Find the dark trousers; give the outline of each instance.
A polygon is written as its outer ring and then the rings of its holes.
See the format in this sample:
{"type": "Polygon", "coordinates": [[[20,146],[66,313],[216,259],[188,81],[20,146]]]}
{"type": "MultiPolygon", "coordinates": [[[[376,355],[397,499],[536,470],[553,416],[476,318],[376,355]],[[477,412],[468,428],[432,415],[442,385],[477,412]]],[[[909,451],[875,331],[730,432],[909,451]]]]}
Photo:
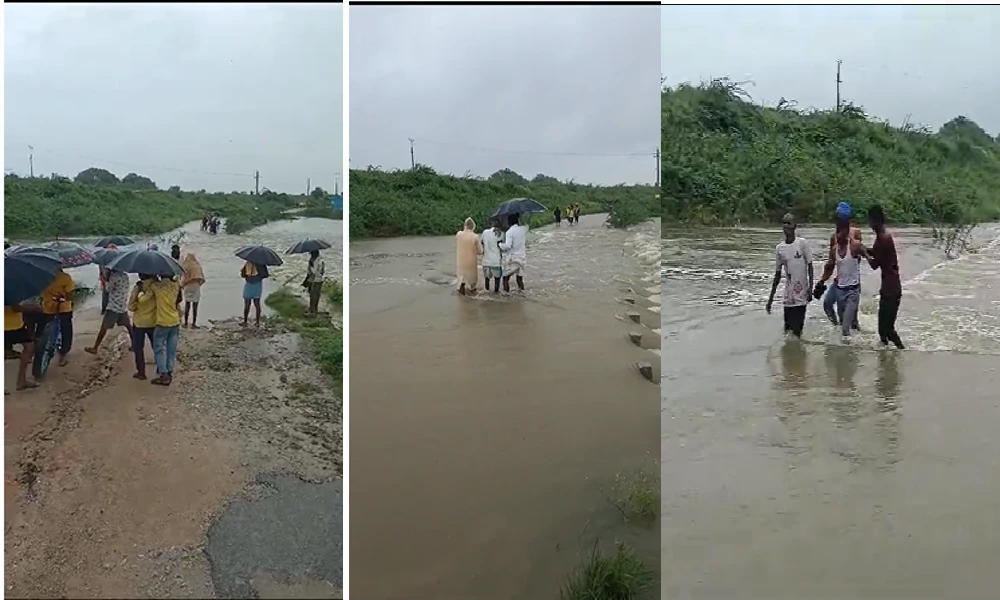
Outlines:
{"type": "Polygon", "coordinates": [[[903,348],[903,344],[898,334],[895,329],[895,324],[898,314],[901,299],[901,295],[893,296],[880,296],[878,312],[878,331],[880,339],[883,345],[887,345],[890,341],[899,348],[903,348]]]}
{"type": "Polygon", "coordinates": [[[134,354],[136,367],[136,372],[144,376],[146,368],[144,350],[147,337],[151,348],[155,348],[153,338],[155,327],[142,328],[138,327],[133,327],[132,348],[134,354]]]}
{"type": "Polygon", "coordinates": [[[60,355],[65,355],[69,353],[72,347],[74,330],[73,329],[73,312],[67,312],[56,315],[44,314],[42,319],[38,325],[37,334],[40,335],[49,322],[54,319],[58,318],[60,322],[61,334],[61,343],[59,349],[60,355]]]}
{"type": "Polygon", "coordinates": [[[106,313],[109,300],[109,292],[106,290],[102,290],[101,313],[102,315],[106,313]]]}

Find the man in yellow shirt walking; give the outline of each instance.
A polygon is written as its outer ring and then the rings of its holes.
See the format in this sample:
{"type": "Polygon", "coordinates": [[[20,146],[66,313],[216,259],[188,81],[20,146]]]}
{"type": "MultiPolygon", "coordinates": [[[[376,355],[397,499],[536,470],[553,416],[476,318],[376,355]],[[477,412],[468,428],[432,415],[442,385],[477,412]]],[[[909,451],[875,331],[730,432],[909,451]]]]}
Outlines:
{"type": "Polygon", "coordinates": [[[149,292],[140,292],[138,299],[140,303],[144,300],[147,293],[152,295],[155,302],[155,329],[153,335],[153,345],[158,375],[150,382],[155,385],[170,386],[177,352],[180,321],[180,309],[179,305],[180,283],[175,279],[163,278],[149,285],[149,292]]]}
{"type": "Polygon", "coordinates": [[[156,326],[156,301],[149,288],[155,281],[155,276],[139,274],[139,280],[133,288],[128,301],[128,309],[132,314],[132,347],[135,358],[136,370],[134,377],[141,380],[147,379],[144,349],[147,337],[155,355],[154,333],[156,326]]]}
{"type": "Polygon", "coordinates": [[[74,281],[64,270],[60,269],[55,278],[41,294],[43,319],[40,326],[43,330],[46,325],[54,319],[59,319],[61,331],[61,344],[59,350],[59,366],[65,366],[67,362],[69,353],[72,347],[73,337],[73,312],[72,295],[75,289],[74,281]]]}

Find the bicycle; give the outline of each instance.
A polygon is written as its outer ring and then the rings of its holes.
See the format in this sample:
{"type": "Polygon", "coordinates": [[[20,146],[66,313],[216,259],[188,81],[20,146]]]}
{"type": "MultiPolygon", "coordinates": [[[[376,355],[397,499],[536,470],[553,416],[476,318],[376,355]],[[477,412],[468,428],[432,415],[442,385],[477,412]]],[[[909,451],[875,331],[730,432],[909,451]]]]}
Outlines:
{"type": "Polygon", "coordinates": [[[45,375],[52,361],[62,344],[62,331],[61,320],[57,314],[47,322],[38,336],[35,340],[35,352],[32,363],[32,375],[36,381],[41,381],[45,375]]]}

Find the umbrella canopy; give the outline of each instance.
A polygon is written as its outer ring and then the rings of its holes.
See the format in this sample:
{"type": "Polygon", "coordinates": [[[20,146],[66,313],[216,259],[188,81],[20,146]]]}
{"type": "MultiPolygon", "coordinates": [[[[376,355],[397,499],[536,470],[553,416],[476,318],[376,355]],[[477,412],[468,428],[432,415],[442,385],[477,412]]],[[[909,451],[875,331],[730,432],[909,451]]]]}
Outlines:
{"type": "Polygon", "coordinates": [[[546,207],[534,200],[525,198],[515,198],[502,203],[496,208],[491,217],[498,217],[506,215],[515,214],[547,213],[548,212],[546,207]]]}
{"type": "Polygon", "coordinates": [[[310,253],[312,252],[331,248],[331,245],[326,241],[318,239],[304,239],[298,241],[288,249],[287,254],[293,254],[310,253]]]}
{"type": "Polygon", "coordinates": [[[5,306],[12,306],[38,295],[55,279],[56,275],[63,265],[58,253],[54,250],[42,247],[22,246],[5,251],[4,269],[5,295],[5,306]]]}
{"type": "Polygon", "coordinates": [[[45,243],[43,247],[56,251],[63,263],[64,268],[77,267],[93,263],[94,258],[94,254],[88,249],[76,243],[62,240],[45,243]]]}
{"type": "Polygon", "coordinates": [[[279,266],[283,264],[283,261],[275,251],[263,245],[250,245],[239,248],[235,253],[236,256],[253,264],[269,266],[279,266]]]}
{"type": "Polygon", "coordinates": [[[181,276],[184,271],[182,266],[169,255],[153,250],[134,250],[120,253],[105,265],[108,269],[130,273],[155,275],[165,277],[181,276]]]}
{"type": "Polygon", "coordinates": [[[112,245],[120,247],[123,246],[127,246],[135,244],[134,240],[126,236],[120,235],[114,235],[112,236],[107,236],[102,238],[95,243],[95,247],[103,248],[107,248],[112,245]]]}
{"type": "Polygon", "coordinates": [[[101,248],[94,252],[94,263],[101,267],[107,267],[108,264],[119,256],[125,253],[123,251],[118,249],[106,248],[101,248]]]}

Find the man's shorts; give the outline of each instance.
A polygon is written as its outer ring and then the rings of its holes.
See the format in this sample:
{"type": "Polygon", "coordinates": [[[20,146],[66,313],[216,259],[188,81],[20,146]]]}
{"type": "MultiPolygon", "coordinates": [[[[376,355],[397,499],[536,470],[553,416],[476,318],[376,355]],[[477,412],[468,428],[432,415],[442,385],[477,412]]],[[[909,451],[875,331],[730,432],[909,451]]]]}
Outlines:
{"type": "Polygon", "coordinates": [[[20,345],[33,342],[32,337],[27,327],[21,327],[20,329],[14,330],[5,330],[5,345],[9,346],[14,345],[20,345]]]}
{"type": "Polygon", "coordinates": [[[499,267],[482,266],[483,275],[485,279],[488,280],[492,278],[500,278],[503,270],[499,267]]]}
{"type": "Polygon", "coordinates": [[[784,332],[790,332],[797,337],[801,337],[805,322],[807,306],[803,305],[804,306],[784,307],[784,332]]]}
{"type": "Polygon", "coordinates": [[[109,309],[105,313],[103,317],[103,324],[106,329],[110,330],[117,326],[121,326],[125,327],[130,325],[130,322],[127,313],[121,313],[113,311],[109,309]]]}

